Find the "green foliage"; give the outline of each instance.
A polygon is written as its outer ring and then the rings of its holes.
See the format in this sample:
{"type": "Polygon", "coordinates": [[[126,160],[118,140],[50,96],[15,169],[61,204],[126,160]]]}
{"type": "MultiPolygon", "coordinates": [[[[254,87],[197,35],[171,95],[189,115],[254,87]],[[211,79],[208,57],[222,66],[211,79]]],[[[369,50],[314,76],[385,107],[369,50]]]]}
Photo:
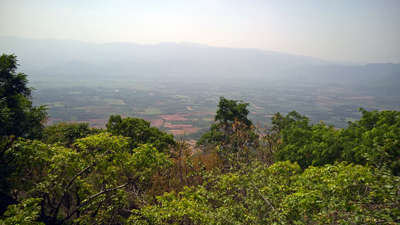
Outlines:
{"type": "Polygon", "coordinates": [[[327,165],[323,167],[310,167],[301,174],[293,185],[293,194],[287,196],[284,200],[283,215],[292,220],[302,220],[307,223],[318,223],[329,224],[333,223],[348,224],[356,223],[369,224],[399,222],[400,214],[399,177],[395,177],[385,170],[376,170],[372,167],[349,164],[344,162],[336,165],[327,165]]]}
{"type": "Polygon", "coordinates": [[[154,127],[150,127],[150,124],[151,123],[139,118],[130,118],[130,117],[122,119],[120,115],[114,115],[116,116],[111,116],[107,124],[107,131],[115,135],[120,135],[130,138],[130,148],[134,149],[143,144],[150,144],[152,145],[161,152],[167,152],[170,145],[175,145],[176,143],[172,134],[168,134],[154,127]]]}
{"type": "Polygon", "coordinates": [[[17,67],[17,60],[15,55],[6,55],[4,54],[0,56],[0,127],[3,127],[0,131],[0,137],[10,136],[14,136],[14,138],[23,137],[27,137],[31,138],[38,137],[43,126],[41,122],[46,116],[46,114],[44,106],[36,107],[32,107],[32,103],[28,100],[31,96],[31,89],[26,86],[28,82],[27,75],[20,73],[16,73],[17,67]]]}
{"type": "Polygon", "coordinates": [[[368,112],[363,109],[359,109],[364,114],[360,120],[353,123],[349,123],[349,128],[338,131],[334,130],[332,125],[327,126],[323,123],[310,125],[308,117],[302,117],[295,111],[290,113],[284,117],[278,112],[273,119],[273,123],[279,132],[281,139],[281,143],[278,147],[275,155],[277,160],[289,160],[292,162],[297,162],[303,169],[309,166],[322,166],[328,164],[332,164],[336,161],[340,162],[345,161],[353,163],[365,165],[371,163],[378,168],[387,163],[396,175],[400,173],[400,166],[398,162],[400,158],[400,113],[396,111],[368,112]]]}
{"type": "Polygon", "coordinates": [[[299,165],[286,162],[279,162],[268,168],[256,164],[240,172],[221,174],[212,174],[207,183],[196,188],[188,188],[178,194],[171,192],[158,197],[160,205],[147,206],[136,212],[130,219],[138,224],[170,224],[174,223],[197,224],[334,224],[369,224],[384,223],[388,224],[400,221],[399,185],[400,181],[399,177],[395,177],[385,170],[377,170],[367,167],[344,163],[319,167],[311,167],[302,173],[299,165]]]}
{"type": "Polygon", "coordinates": [[[281,161],[289,160],[293,162],[297,162],[302,168],[306,168],[311,165],[314,166],[322,166],[328,164],[332,164],[336,161],[340,161],[341,147],[338,141],[338,131],[335,131],[332,126],[326,126],[325,123],[309,125],[307,117],[300,120],[294,120],[288,123],[286,122],[280,132],[281,138],[281,144],[279,145],[275,155],[275,159],[281,161]]]}
{"type": "Polygon", "coordinates": [[[44,212],[52,217],[51,224],[57,224],[75,217],[82,223],[97,223],[110,220],[118,221],[124,219],[119,217],[112,219],[113,215],[121,215],[121,210],[130,206],[135,200],[127,190],[133,187],[139,188],[142,183],[149,179],[156,170],[168,162],[164,155],[148,145],[144,145],[134,150],[129,149],[129,139],[121,136],[112,136],[106,132],[96,135],[77,140],[74,144],[77,149],[70,149],[60,146],[45,144],[39,141],[20,142],[16,147],[18,151],[16,166],[19,170],[14,176],[16,190],[27,192],[32,197],[42,197],[44,201],[44,212]]]}
{"type": "Polygon", "coordinates": [[[1,218],[0,216],[0,224],[3,225],[44,225],[44,224],[40,222],[36,222],[39,216],[40,208],[38,205],[42,199],[38,198],[29,198],[24,200],[20,203],[15,205],[10,205],[5,213],[1,218]]]}
{"type": "Polygon", "coordinates": [[[370,162],[376,167],[380,167],[384,164],[388,164],[395,174],[400,175],[400,112],[396,111],[384,111],[380,112],[374,111],[369,112],[361,108],[360,110],[363,115],[361,119],[353,123],[349,123],[348,129],[340,130],[340,141],[343,146],[343,158],[347,161],[362,164],[370,162]]]}
{"type": "Polygon", "coordinates": [[[44,127],[42,123],[47,115],[45,106],[34,107],[29,99],[31,96],[31,89],[26,86],[28,82],[26,74],[16,72],[18,65],[17,60],[15,55],[6,55],[4,54],[0,56],[0,140],[0,190],[6,192],[8,191],[9,186],[7,178],[13,171],[10,165],[13,158],[10,148],[16,139],[21,137],[34,139],[40,136],[44,127]]]}
{"type": "Polygon", "coordinates": [[[226,158],[231,167],[234,159],[236,165],[238,160],[242,162],[250,160],[249,157],[259,145],[258,136],[254,131],[254,127],[251,122],[247,117],[249,112],[246,107],[250,104],[242,101],[234,100],[228,100],[221,96],[217,112],[214,119],[217,123],[212,124],[210,132],[204,134],[197,142],[197,146],[202,146],[203,150],[206,150],[207,146],[211,148],[217,146],[221,155],[226,158]]]}
{"type": "Polygon", "coordinates": [[[236,120],[235,119],[243,122],[248,126],[252,125],[252,123],[247,117],[249,113],[248,109],[247,111],[247,106],[249,106],[249,103],[243,103],[243,101],[239,100],[228,100],[221,96],[220,99],[218,106],[218,109],[215,116],[215,121],[218,121],[223,124],[228,124],[232,123],[236,120]]]}
{"type": "Polygon", "coordinates": [[[44,129],[42,141],[48,144],[53,144],[57,143],[66,147],[70,147],[75,141],[75,140],[86,137],[89,135],[97,134],[103,131],[99,129],[90,128],[88,123],[69,123],[63,122],[54,125],[48,126],[44,129]]]}
{"type": "Polygon", "coordinates": [[[206,133],[198,140],[197,144],[200,145],[208,143],[220,144],[218,143],[223,142],[227,142],[228,137],[227,136],[232,133],[232,124],[236,121],[240,121],[249,127],[253,124],[247,117],[249,113],[246,107],[249,106],[249,103],[243,103],[243,101],[233,100],[228,100],[221,96],[218,106],[219,107],[215,116],[214,120],[217,124],[212,124],[210,132],[206,133]]]}
{"type": "Polygon", "coordinates": [[[185,224],[191,224],[192,220],[196,224],[210,224],[212,221],[208,214],[209,209],[208,208],[207,200],[204,196],[206,192],[202,187],[196,188],[188,188],[186,187],[184,191],[177,194],[174,192],[166,193],[162,196],[157,197],[157,201],[161,202],[161,205],[146,206],[140,210],[133,210],[133,215],[127,220],[132,224],[170,224],[174,223],[185,224]]]}

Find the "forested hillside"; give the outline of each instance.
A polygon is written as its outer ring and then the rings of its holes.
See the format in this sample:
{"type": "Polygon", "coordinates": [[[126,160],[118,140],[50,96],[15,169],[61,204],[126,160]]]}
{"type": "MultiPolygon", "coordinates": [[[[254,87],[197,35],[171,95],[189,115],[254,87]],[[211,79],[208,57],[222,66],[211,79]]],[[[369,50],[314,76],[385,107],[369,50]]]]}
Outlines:
{"type": "Polygon", "coordinates": [[[221,97],[209,132],[202,135],[195,149],[183,140],[178,140],[142,119],[111,115],[105,129],[90,128],[88,123],[60,123],[45,127],[48,109],[44,106],[31,106],[32,89],[28,87],[27,75],[17,72],[18,66],[16,56],[3,54],[0,61],[0,224],[245,224],[400,224],[400,111],[368,111],[360,108],[361,120],[349,122],[348,128],[339,130],[323,122],[312,124],[309,118],[294,111],[284,115],[276,111],[271,118],[271,125],[260,125],[249,119],[249,104],[239,100],[232,100],[221,97]]]}

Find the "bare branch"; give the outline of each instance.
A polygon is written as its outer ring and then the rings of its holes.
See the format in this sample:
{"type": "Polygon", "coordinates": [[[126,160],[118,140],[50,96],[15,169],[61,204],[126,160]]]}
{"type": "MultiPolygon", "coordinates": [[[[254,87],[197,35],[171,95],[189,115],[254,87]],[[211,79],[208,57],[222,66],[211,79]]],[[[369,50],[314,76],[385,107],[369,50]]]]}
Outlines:
{"type": "Polygon", "coordinates": [[[126,182],[126,183],[114,188],[108,189],[107,189],[89,197],[89,198],[80,205],[66,217],[58,222],[57,224],[61,224],[65,221],[72,217],[76,212],[84,206],[86,205],[94,199],[103,194],[114,191],[120,189],[121,189],[125,187],[134,181],[128,181],[130,182],[126,182]]]}
{"type": "Polygon", "coordinates": [[[275,210],[275,209],[272,205],[264,196],[260,191],[254,184],[251,180],[249,180],[250,182],[253,186],[258,192],[264,200],[273,210],[274,212],[275,210]]]}

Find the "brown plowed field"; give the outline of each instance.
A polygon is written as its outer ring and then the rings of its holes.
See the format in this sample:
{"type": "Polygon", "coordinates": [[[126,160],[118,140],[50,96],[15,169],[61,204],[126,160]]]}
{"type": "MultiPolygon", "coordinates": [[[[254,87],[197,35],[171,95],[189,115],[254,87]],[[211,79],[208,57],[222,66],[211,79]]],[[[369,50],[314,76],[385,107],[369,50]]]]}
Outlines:
{"type": "Polygon", "coordinates": [[[195,129],[192,125],[188,125],[178,124],[173,125],[169,123],[167,123],[163,125],[165,126],[163,127],[171,129],[168,131],[175,135],[179,134],[186,133],[186,134],[195,132],[200,129],[196,128],[195,129]]]}
{"type": "Polygon", "coordinates": [[[153,119],[145,118],[145,120],[151,123],[151,126],[159,128],[163,125],[164,121],[161,119],[153,119]]]}
{"type": "Polygon", "coordinates": [[[254,111],[250,111],[251,114],[261,114],[263,113],[259,113],[254,111]]]}
{"type": "Polygon", "coordinates": [[[160,117],[167,121],[178,120],[189,120],[185,118],[180,116],[181,115],[175,114],[173,115],[159,115],[159,117],[160,117]]]}
{"type": "Polygon", "coordinates": [[[183,133],[187,134],[195,132],[199,129],[196,128],[189,128],[191,129],[187,129],[181,130],[183,129],[177,129],[169,130],[169,132],[175,135],[183,134],[183,133]]]}
{"type": "Polygon", "coordinates": [[[252,106],[259,109],[263,109],[264,108],[254,105],[252,106]]]}

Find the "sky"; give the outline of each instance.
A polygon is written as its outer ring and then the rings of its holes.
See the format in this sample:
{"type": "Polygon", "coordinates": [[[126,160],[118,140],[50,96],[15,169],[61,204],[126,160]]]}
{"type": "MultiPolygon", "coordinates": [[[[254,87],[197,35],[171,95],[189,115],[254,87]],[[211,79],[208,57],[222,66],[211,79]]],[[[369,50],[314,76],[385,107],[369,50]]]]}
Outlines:
{"type": "Polygon", "coordinates": [[[0,0],[0,36],[15,36],[36,39],[70,39],[96,43],[119,42],[132,42],[140,44],[157,44],[163,42],[189,42],[218,47],[255,48],[338,61],[381,63],[400,63],[400,0],[248,0],[140,0],[0,0]]]}

